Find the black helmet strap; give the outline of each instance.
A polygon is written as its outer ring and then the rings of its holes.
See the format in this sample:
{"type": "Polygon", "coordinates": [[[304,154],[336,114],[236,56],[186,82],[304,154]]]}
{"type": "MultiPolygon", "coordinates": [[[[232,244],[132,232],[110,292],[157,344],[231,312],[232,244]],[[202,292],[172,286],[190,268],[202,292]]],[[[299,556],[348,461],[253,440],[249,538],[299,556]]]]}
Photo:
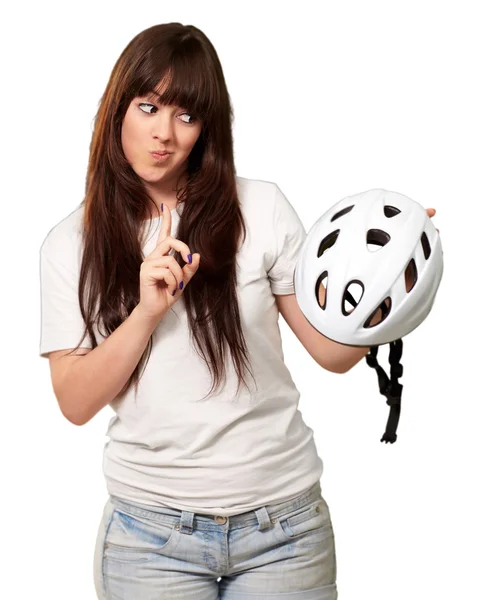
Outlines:
{"type": "Polygon", "coordinates": [[[390,343],[389,361],[391,378],[389,379],[386,373],[378,363],[377,358],[378,346],[371,347],[369,352],[366,356],[366,360],[368,365],[377,371],[380,393],[386,397],[390,410],[385,432],[380,442],[394,443],[397,438],[396,432],[399,420],[401,407],[401,398],[403,385],[398,382],[398,378],[402,377],[403,373],[403,367],[400,362],[403,348],[402,338],[390,343]]]}
{"type": "MultiPolygon", "coordinates": [[[[380,442],[394,443],[397,438],[396,432],[400,416],[401,400],[403,385],[398,382],[403,373],[403,367],[400,361],[401,359],[403,346],[402,339],[390,342],[389,362],[391,369],[389,379],[386,373],[378,363],[377,358],[378,346],[370,347],[370,351],[366,356],[366,360],[368,365],[377,371],[380,393],[386,397],[390,410],[385,432],[380,442]]],[[[347,289],[345,293],[347,299],[355,308],[358,303],[347,289]]],[[[380,306],[382,313],[382,318],[386,316],[388,310],[385,301],[380,306]]]]}

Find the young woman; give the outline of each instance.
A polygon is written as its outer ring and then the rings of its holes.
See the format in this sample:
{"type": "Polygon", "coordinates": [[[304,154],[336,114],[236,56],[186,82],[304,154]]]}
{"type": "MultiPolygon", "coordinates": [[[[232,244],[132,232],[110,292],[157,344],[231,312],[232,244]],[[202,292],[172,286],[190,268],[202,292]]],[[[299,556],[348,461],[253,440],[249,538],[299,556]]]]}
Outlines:
{"type": "Polygon", "coordinates": [[[284,363],[278,321],[279,311],[317,364],[333,372],[344,373],[364,357],[369,349],[340,346],[321,335],[306,321],[295,300],[293,284],[293,269],[306,233],[298,216],[276,183],[238,177],[234,167],[231,105],[218,55],[207,37],[196,27],[173,23],[154,26],[137,35],[123,51],[112,72],[99,107],[91,143],[84,202],[49,232],[41,248],[42,320],[41,356],[49,356],[54,391],[63,414],[74,424],[84,425],[107,404],[116,412],[108,427],[103,466],[109,496],[98,531],[93,565],[98,598],[201,599],[293,598],[331,600],[337,598],[335,542],[328,506],[321,493],[322,461],[317,453],[313,435],[298,409],[299,393],[284,363]]]}

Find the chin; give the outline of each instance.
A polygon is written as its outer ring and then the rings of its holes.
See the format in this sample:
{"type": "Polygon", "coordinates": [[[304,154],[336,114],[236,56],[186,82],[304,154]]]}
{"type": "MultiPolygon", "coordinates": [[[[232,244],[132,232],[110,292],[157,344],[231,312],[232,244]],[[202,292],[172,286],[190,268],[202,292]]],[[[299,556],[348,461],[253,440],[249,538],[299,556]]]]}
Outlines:
{"type": "Polygon", "coordinates": [[[140,177],[144,179],[153,181],[157,181],[162,179],[166,173],[171,174],[171,169],[159,166],[147,166],[136,172],[140,177]]]}

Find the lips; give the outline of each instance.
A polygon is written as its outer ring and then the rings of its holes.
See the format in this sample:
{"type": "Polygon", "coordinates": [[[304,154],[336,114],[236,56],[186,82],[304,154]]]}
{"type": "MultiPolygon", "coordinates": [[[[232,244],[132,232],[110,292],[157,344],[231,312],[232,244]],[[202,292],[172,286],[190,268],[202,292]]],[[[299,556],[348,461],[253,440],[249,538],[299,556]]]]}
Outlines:
{"type": "Polygon", "coordinates": [[[162,164],[167,162],[172,154],[173,153],[162,153],[162,154],[151,152],[151,156],[156,162],[157,163],[162,164]]]}

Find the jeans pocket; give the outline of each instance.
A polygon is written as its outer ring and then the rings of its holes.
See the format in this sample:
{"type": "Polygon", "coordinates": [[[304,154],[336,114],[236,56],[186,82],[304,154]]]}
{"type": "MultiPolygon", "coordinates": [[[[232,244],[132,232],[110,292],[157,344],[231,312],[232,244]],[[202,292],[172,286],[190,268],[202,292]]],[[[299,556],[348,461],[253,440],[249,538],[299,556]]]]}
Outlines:
{"type": "Polygon", "coordinates": [[[328,505],[324,499],[320,497],[307,505],[280,516],[277,520],[277,525],[285,538],[292,540],[304,539],[309,538],[312,544],[321,541],[324,536],[329,536],[333,535],[333,530],[328,505]]]}
{"type": "Polygon", "coordinates": [[[115,508],[112,515],[110,524],[104,542],[104,557],[113,561],[126,562],[146,562],[150,560],[153,553],[158,553],[175,546],[178,541],[177,519],[173,518],[168,521],[158,521],[124,512],[122,509],[115,508]]]}

